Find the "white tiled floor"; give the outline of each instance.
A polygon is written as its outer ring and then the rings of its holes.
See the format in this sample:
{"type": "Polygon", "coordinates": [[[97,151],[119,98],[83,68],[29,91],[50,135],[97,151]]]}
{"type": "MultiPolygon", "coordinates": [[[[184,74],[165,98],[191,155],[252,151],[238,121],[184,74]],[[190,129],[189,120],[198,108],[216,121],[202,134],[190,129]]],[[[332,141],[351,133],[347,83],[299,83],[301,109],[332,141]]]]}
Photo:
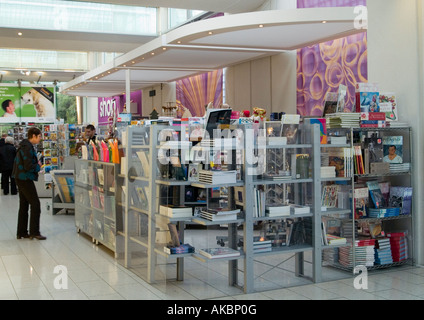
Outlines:
{"type": "MultiPolygon", "coordinates": [[[[28,299],[51,300],[185,300],[207,299],[244,300],[355,300],[382,300],[389,299],[424,300],[424,268],[405,266],[368,274],[368,290],[355,290],[352,276],[334,269],[325,270],[326,282],[315,284],[306,279],[293,277],[289,267],[294,262],[290,258],[285,263],[281,257],[255,262],[255,270],[258,274],[255,283],[256,293],[243,294],[239,288],[227,286],[227,264],[216,264],[210,267],[194,259],[185,259],[185,279],[181,282],[173,280],[160,281],[152,286],[137,275],[137,270],[128,270],[103,246],[93,244],[88,237],[76,232],[73,215],[60,214],[52,216],[46,205],[51,199],[42,199],[41,233],[49,238],[45,241],[24,239],[16,240],[16,230],[18,203],[18,196],[0,195],[0,300],[24,300],[28,299]],[[55,289],[59,273],[54,273],[54,268],[59,265],[65,266],[68,272],[67,289],[55,289]]],[[[161,271],[171,279],[175,274],[174,265],[169,265],[161,271]]],[[[193,230],[192,237],[197,234],[193,230]]]]}

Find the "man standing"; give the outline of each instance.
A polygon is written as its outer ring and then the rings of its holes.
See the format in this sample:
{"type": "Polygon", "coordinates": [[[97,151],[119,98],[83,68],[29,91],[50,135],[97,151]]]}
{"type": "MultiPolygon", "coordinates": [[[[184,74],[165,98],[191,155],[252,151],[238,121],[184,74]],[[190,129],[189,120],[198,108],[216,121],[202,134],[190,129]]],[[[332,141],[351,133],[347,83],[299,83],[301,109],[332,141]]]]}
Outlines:
{"type": "Polygon", "coordinates": [[[46,240],[46,237],[40,234],[40,219],[41,209],[40,202],[34,182],[38,180],[38,173],[40,170],[40,164],[34,146],[40,143],[42,137],[41,132],[38,128],[32,127],[28,130],[27,138],[20,143],[15,159],[12,175],[15,179],[19,192],[19,198],[20,202],[19,207],[17,231],[17,239],[26,238],[42,240],[46,240]],[[28,216],[29,207],[31,207],[31,212],[29,224],[29,234],[28,231],[28,216]]]}
{"type": "Polygon", "coordinates": [[[86,126],[85,131],[85,136],[87,140],[87,144],[89,145],[92,140],[95,144],[96,142],[96,131],[95,127],[91,124],[90,124],[86,126]]]}

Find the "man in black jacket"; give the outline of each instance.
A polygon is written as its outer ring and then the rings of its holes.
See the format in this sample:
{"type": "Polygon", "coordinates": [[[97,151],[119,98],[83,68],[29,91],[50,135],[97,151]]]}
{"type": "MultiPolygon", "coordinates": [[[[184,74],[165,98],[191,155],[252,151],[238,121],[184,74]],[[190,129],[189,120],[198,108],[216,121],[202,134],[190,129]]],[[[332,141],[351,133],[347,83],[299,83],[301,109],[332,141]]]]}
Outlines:
{"type": "Polygon", "coordinates": [[[12,195],[17,195],[17,190],[15,180],[12,176],[12,172],[14,160],[16,155],[16,149],[14,145],[14,141],[13,137],[6,137],[4,146],[0,148],[0,163],[2,163],[2,173],[1,182],[4,191],[4,195],[9,195],[9,179],[10,181],[10,190],[12,195]]]}
{"type": "Polygon", "coordinates": [[[34,182],[38,180],[38,173],[41,167],[34,146],[40,143],[42,137],[41,132],[38,128],[32,127],[28,130],[27,139],[23,140],[20,144],[15,158],[12,175],[15,179],[18,187],[20,204],[19,205],[17,232],[17,239],[26,238],[42,240],[46,240],[46,237],[40,234],[40,219],[41,209],[40,202],[34,182]],[[29,207],[31,207],[31,214],[29,224],[29,234],[28,231],[28,216],[29,207]]]}

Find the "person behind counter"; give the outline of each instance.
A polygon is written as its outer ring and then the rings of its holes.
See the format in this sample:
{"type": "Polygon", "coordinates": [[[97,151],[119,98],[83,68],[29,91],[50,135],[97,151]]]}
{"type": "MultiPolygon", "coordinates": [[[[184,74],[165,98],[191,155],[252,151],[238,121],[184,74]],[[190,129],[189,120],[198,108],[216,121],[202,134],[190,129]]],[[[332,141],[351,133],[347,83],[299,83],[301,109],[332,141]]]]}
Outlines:
{"type": "Polygon", "coordinates": [[[86,143],[89,145],[92,140],[95,144],[96,142],[97,135],[96,133],[96,129],[93,125],[89,124],[90,125],[87,125],[85,129],[85,133],[86,143]]]}

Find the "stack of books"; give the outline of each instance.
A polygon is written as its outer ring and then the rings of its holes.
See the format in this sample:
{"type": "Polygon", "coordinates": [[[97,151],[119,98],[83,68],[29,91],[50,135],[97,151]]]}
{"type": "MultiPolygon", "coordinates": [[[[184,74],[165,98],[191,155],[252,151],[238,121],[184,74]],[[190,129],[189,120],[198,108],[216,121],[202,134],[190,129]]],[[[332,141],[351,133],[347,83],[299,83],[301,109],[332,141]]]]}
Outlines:
{"type": "Polygon", "coordinates": [[[393,173],[402,172],[406,172],[410,171],[411,166],[410,163],[403,163],[401,164],[390,164],[390,172],[393,173]]]}
{"type": "Polygon", "coordinates": [[[210,248],[200,249],[199,252],[202,255],[210,259],[218,259],[223,258],[238,257],[240,256],[240,252],[234,249],[233,249],[226,247],[222,247],[218,248],[210,248]]]}
{"type": "Polygon", "coordinates": [[[387,126],[386,116],[386,112],[362,112],[361,115],[360,127],[363,128],[383,128],[387,126]]]}
{"type": "Polygon", "coordinates": [[[288,205],[277,204],[273,204],[271,205],[266,205],[265,210],[265,212],[266,216],[271,217],[286,216],[290,216],[290,211],[291,213],[290,206],[288,205]]]}
{"type": "Polygon", "coordinates": [[[392,208],[369,208],[368,211],[369,218],[385,218],[399,216],[400,214],[400,208],[396,207],[392,208]]]}
{"type": "Polygon", "coordinates": [[[300,214],[309,214],[310,212],[310,207],[308,206],[304,206],[292,204],[291,203],[290,208],[291,214],[295,214],[293,215],[300,214]]]}
{"type": "Polygon", "coordinates": [[[199,181],[200,183],[211,184],[227,184],[236,183],[237,172],[236,170],[226,171],[220,171],[204,170],[200,170],[199,173],[199,181]]]}
{"type": "Polygon", "coordinates": [[[332,145],[343,145],[347,144],[347,138],[344,134],[344,136],[330,136],[329,138],[331,146],[332,145]]]}
{"type": "Polygon", "coordinates": [[[321,178],[335,178],[336,176],[336,167],[334,166],[327,166],[325,167],[321,167],[321,178]]]}
{"type": "Polygon", "coordinates": [[[271,240],[264,240],[263,238],[259,237],[254,237],[253,242],[253,252],[256,253],[261,253],[268,252],[272,251],[272,245],[271,240]]]}
{"type": "Polygon", "coordinates": [[[353,113],[335,113],[326,115],[327,119],[327,128],[344,128],[359,127],[360,125],[360,113],[355,113],[351,112],[353,113]]]}
{"type": "Polygon", "coordinates": [[[326,241],[328,245],[337,245],[346,244],[347,242],[346,238],[333,235],[329,234],[326,234],[326,241]]]}
{"type": "Polygon", "coordinates": [[[388,238],[378,238],[377,240],[376,238],[375,251],[375,264],[378,265],[384,265],[393,263],[390,241],[390,239],[388,238]]]}
{"type": "Polygon", "coordinates": [[[159,213],[170,218],[191,218],[192,216],[192,209],[191,207],[172,205],[160,205],[160,208],[159,213]]]}
{"type": "Polygon", "coordinates": [[[209,208],[202,208],[200,212],[200,217],[210,221],[228,221],[235,220],[237,219],[237,215],[240,211],[240,209],[231,210],[222,208],[217,208],[213,209],[209,208]]]}
{"type": "Polygon", "coordinates": [[[353,247],[343,247],[339,248],[339,263],[346,267],[355,267],[359,265],[368,266],[374,266],[374,255],[375,239],[367,239],[365,240],[356,240],[353,247]],[[355,250],[355,265],[353,265],[353,250],[355,250]]]}
{"type": "Polygon", "coordinates": [[[169,245],[165,247],[164,248],[164,252],[168,254],[178,254],[193,253],[195,252],[195,248],[189,244],[183,244],[181,245],[176,247],[169,245]]]}
{"type": "Polygon", "coordinates": [[[387,235],[390,240],[390,244],[391,248],[393,262],[400,262],[404,260],[408,259],[408,250],[406,234],[405,232],[398,232],[396,233],[388,233],[387,235]]]}

